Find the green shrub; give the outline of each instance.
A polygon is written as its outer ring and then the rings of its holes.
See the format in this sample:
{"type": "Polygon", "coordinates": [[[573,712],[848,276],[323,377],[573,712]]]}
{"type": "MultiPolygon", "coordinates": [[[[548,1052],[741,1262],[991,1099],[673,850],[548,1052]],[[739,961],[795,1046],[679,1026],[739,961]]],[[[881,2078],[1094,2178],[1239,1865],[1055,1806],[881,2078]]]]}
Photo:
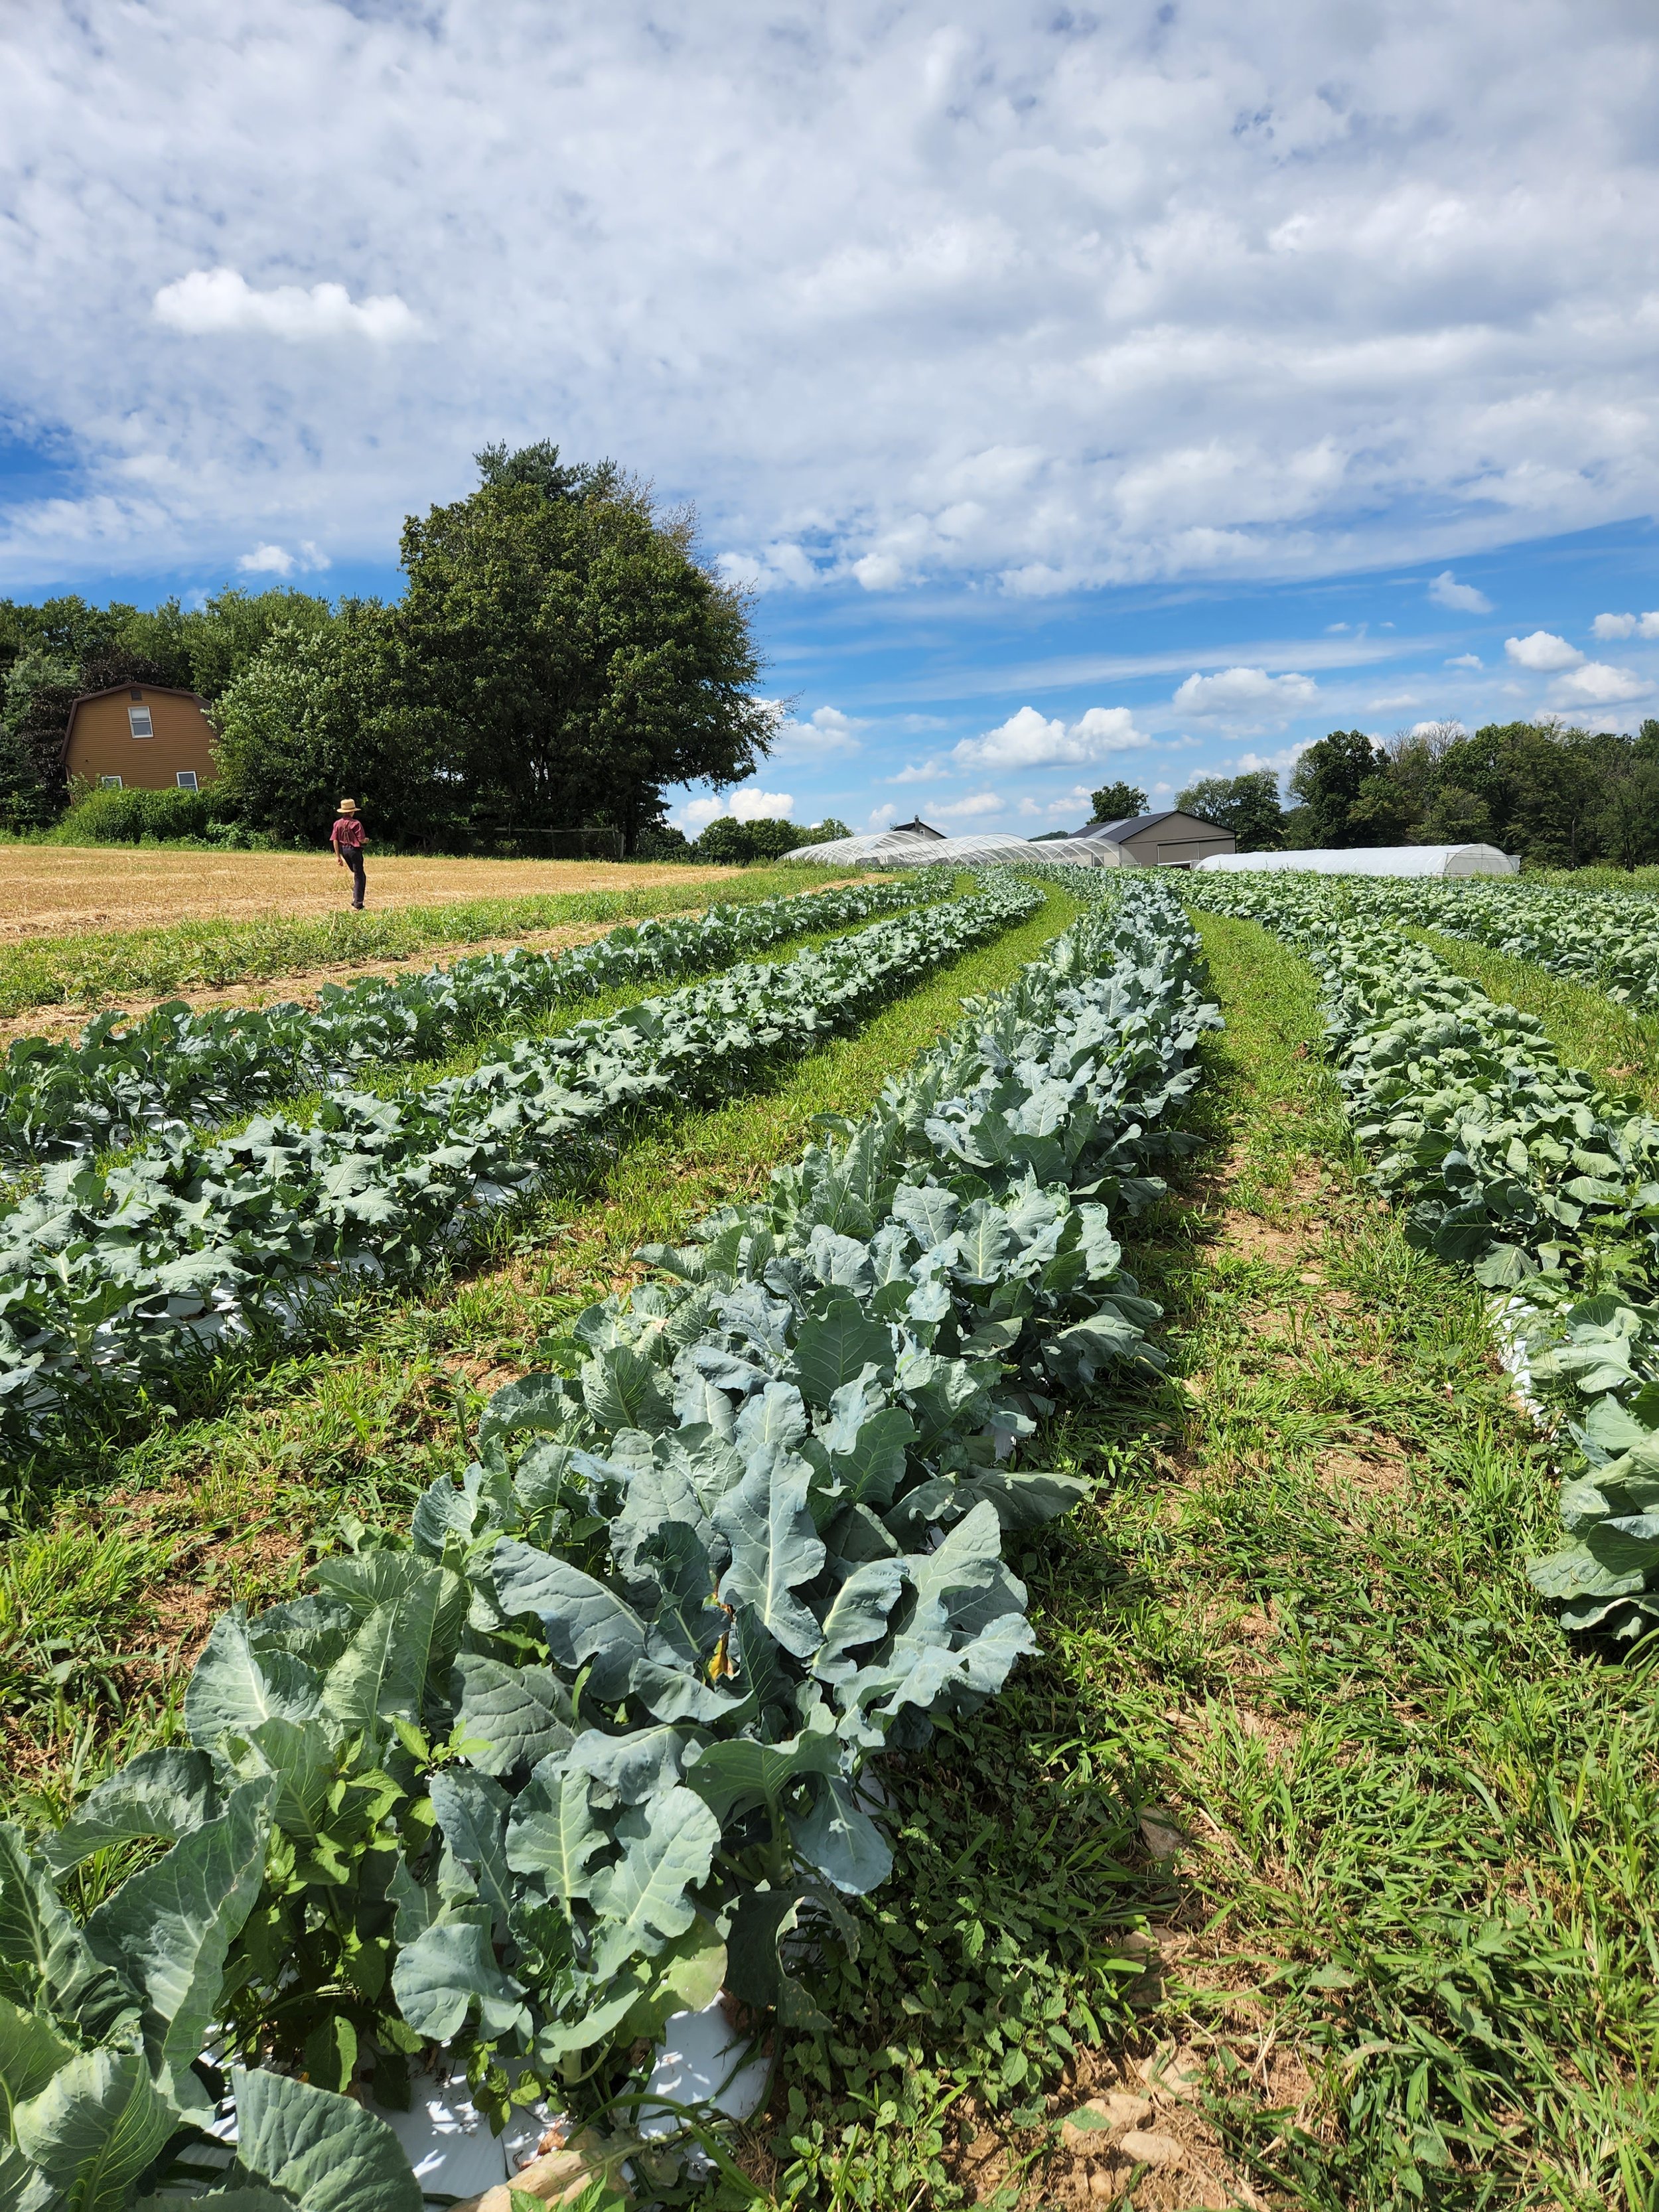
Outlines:
{"type": "Polygon", "coordinates": [[[102,787],[87,793],[74,803],[58,826],[58,837],[62,842],[75,844],[136,844],[147,836],[166,841],[206,838],[223,815],[213,787],[198,791],[102,787]]]}

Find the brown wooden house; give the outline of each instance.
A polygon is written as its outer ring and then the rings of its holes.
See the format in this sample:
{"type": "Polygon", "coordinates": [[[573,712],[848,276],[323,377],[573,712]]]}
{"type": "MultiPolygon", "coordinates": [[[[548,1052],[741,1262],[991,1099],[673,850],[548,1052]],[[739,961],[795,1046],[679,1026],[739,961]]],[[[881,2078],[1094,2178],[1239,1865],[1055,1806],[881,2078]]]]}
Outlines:
{"type": "Polygon", "coordinates": [[[135,683],[81,696],[71,708],[64,744],[64,770],[66,780],[89,787],[198,789],[213,781],[217,775],[211,748],[216,735],[200,698],[191,691],[135,683]]]}

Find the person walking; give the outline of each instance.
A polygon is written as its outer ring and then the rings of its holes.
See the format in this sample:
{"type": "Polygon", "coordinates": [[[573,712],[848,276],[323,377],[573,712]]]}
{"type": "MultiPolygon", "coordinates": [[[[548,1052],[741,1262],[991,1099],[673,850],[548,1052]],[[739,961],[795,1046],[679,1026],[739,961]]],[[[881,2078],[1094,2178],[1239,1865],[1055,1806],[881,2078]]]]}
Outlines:
{"type": "Polygon", "coordinates": [[[338,802],[338,815],[332,826],[330,840],[340,865],[349,870],[353,882],[352,909],[363,910],[365,896],[365,872],[363,853],[366,838],[356,803],[354,799],[345,798],[338,802]]]}

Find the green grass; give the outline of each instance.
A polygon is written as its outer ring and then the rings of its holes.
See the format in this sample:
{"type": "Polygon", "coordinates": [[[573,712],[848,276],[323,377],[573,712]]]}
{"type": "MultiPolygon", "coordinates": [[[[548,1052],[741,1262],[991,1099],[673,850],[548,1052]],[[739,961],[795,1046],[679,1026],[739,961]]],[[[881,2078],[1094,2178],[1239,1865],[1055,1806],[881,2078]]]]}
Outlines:
{"type": "Polygon", "coordinates": [[[890,1783],[900,1834],[893,1881],[860,1911],[861,1955],[825,1982],[834,2031],[788,2043],[770,2121],[749,2153],[778,2202],[806,2206],[1056,2206],[1099,2201],[1055,2130],[1084,2094],[1140,2085],[1138,2062],[1172,2045],[1207,2081],[1203,2112],[1164,2105],[1150,2124],[1186,2144],[1180,2184],[1107,2160],[1092,2168],[1119,2204],[1226,2203],[1230,2180],[1306,2207],[1649,2207],[1659,2185],[1659,1910],[1655,1902],[1658,1734],[1650,1680],[1572,1651],[1523,1580],[1524,1556],[1552,1537],[1555,1484],[1494,1363],[1480,1302],[1468,1281],[1412,1250],[1365,1188],[1327,1068],[1310,970],[1252,924],[1200,917],[1229,1031],[1206,1051],[1213,1080],[1200,1112],[1213,1149],[1130,1249],[1145,1287],[1164,1302],[1175,1382],[1106,1395],[1054,1427],[1047,1462],[1096,1478],[1095,1502],[1034,1542],[1024,1563],[1043,1652],[998,1700],[890,1783]],[[1158,1948],[1155,1972],[1133,1954],[1135,1926],[1158,1948]]]}
{"type": "Polygon", "coordinates": [[[1659,1103],[1659,1014],[1634,1012],[1595,988],[1553,975],[1540,965],[1433,931],[1408,931],[1451,969],[1476,981],[1493,1000],[1518,1007],[1540,1020],[1557,1051],[1568,1065],[1593,1073],[1615,1092],[1636,1094],[1650,1107],[1659,1103]]]}
{"type": "Polygon", "coordinates": [[[162,927],[32,938],[0,946],[0,1018],[54,1003],[106,1006],[122,1001],[272,979],[325,966],[411,958],[440,946],[454,947],[576,925],[614,922],[732,902],[787,895],[845,877],[848,871],[800,866],[745,871],[739,876],[618,889],[468,901],[358,914],[345,910],[315,918],[271,916],[240,922],[193,921],[162,927]]]}
{"type": "Polygon", "coordinates": [[[862,1112],[886,1082],[957,1020],[963,997],[1000,989],[1073,918],[1076,902],[1054,890],[1036,915],[933,975],[852,1036],[833,1042],[757,1090],[715,1110],[658,1117],[589,1190],[554,1200],[501,1230],[487,1258],[471,1270],[436,1273],[418,1300],[341,1306],[318,1347],[253,1375],[227,1371],[206,1408],[159,1414],[146,1435],[122,1449],[44,1453],[12,1494],[10,1536],[0,1550],[0,1717],[8,1750],[0,1807],[37,1814],[61,1808],[71,1787],[166,1733],[204,1626],[232,1597],[259,1601],[289,1593],[350,1519],[404,1524],[416,1498],[440,1474],[458,1472],[484,1395],[536,1363],[538,1342],[562,1335],[579,1310],[638,1275],[632,1255],[643,1242],[678,1240],[712,1208],[760,1190],[770,1169],[811,1142],[816,1115],[862,1112]],[[99,1588],[122,1589],[120,1601],[88,1606],[81,1633],[60,1634],[58,1622],[76,1612],[74,1531],[107,1541],[99,1588]],[[27,1586],[27,1601],[7,1599],[9,1562],[27,1586]],[[66,1562],[59,1587],[49,1563],[66,1562]]]}

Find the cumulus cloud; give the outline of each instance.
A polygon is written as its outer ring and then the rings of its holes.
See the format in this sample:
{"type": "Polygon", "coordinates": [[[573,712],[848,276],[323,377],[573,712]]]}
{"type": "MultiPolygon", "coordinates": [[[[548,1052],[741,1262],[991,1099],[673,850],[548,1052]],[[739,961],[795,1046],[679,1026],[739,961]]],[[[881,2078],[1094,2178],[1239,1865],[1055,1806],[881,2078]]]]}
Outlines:
{"type": "Polygon", "coordinates": [[[1486,613],[1492,611],[1492,602],[1478,588],[1457,582],[1452,570],[1447,569],[1436,577],[1429,586],[1429,597],[1435,603],[1447,609],[1462,612],[1486,613]]]}
{"type": "Polygon", "coordinates": [[[696,496],[710,544],[759,590],[805,592],[832,576],[877,593],[938,578],[1024,592],[1167,576],[1312,575],[1412,562],[1453,576],[1483,548],[1659,510],[1659,394],[1652,380],[1652,301],[1659,284],[1659,170],[1650,159],[1650,11],[1603,3],[1574,37],[1559,8],[1348,9],[1293,0],[1268,11],[1189,0],[1174,11],[1013,9],[985,0],[793,9],[787,19],[730,0],[670,12],[638,0],[590,9],[297,4],[234,22],[214,0],[167,0],[165,38],[147,7],[11,9],[0,17],[15,220],[0,229],[0,381],[8,417],[74,456],[69,494],[13,501],[0,552],[24,580],[136,568],[309,532],[344,559],[387,559],[403,514],[465,489],[481,443],[552,435],[579,458],[613,452],[673,498],[696,496]],[[158,114],[191,118],[160,149],[158,114]]]}
{"type": "Polygon", "coordinates": [[[1290,744],[1270,754],[1247,751],[1239,756],[1234,763],[1235,772],[1253,773],[1267,770],[1281,776],[1287,775],[1315,740],[1306,739],[1290,744]]]}
{"type": "Polygon", "coordinates": [[[838,708],[826,705],[817,708],[804,722],[792,718],[781,722],[775,733],[773,749],[787,755],[810,757],[860,751],[861,742],[855,732],[867,726],[863,720],[851,717],[838,708]]]}
{"type": "Polygon", "coordinates": [[[1628,671],[1592,659],[1575,668],[1551,688],[1553,701],[1561,706],[1620,704],[1645,696],[1654,688],[1651,681],[1628,671]]]}
{"type": "Polygon", "coordinates": [[[1480,671],[1483,669],[1484,664],[1480,656],[1471,653],[1448,659],[1443,664],[1446,667],[1480,671]]]}
{"type": "Polygon", "coordinates": [[[1316,704],[1320,696],[1315,681],[1300,673],[1288,672],[1275,676],[1261,667],[1235,666],[1209,677],[1194,673],[1183,681],[1173,695],[1174,705],[1183,713],[1195,716],[1223,718],[1245,726],[1283,721],[1316,704]]]}
{"type": "Polygon", "coordinates": [[[975,738],[962,740],[952,749],[951,758],[961,769],[1013,769],[1085,763],[1107,758],[1110,754],[1147,745],[1151,738],[1135,727],[1131,710],[1125,708],[1091,708],[1072,724],[1044,716],[1027,704],[996,728],[975,738]]]}
{"type": "Polygon", "coordinates": [[[196,270],[157,290],[153,301],[156,319],[175,330],[197,337],[246,331],[301,343],[349,336],[384,345],[415,336],[419,327],[416,316],[399,296],[378,295],[354,303],[343,284],[325,281],[307,288],[289,284],[258,291],[234,269],[196,270]]]}
{"type": "Polygon", "coordinates": [[[257,574],[270,574],[286,578],[298,571],[314,573],[329,568],[329,558],[310,540],[303,540],[295,553],[277,544],[262,543],[238,558],[237,568],[242,572],[257,574]]]}
{"type": "Polygon", "coordinates": [[[1368,711],[1383,712],[1396,711],[1414,707],[1421,703],[1418,694],[1407,692],[1400,692],[1374,698],[1368,702],[1368,711]]]}
{"type": "Polygon", "coordinates": [[[1596,616],[1592,626],[1594,636],[1601,641],[1625,640],[1637,635],[1644,639],[1659,638],[1659,611],[1641,613],[1602,613],[1596,616]]]}
{"type": "Polygon", "coordinates": [[[726,794],[714,794],[688,800],[680,811],[681,825],[699,830],[725,815],[743,822],[772,818],[787,819],[791,817],[794,804],[793,795],[743,787],[726,794]]]}
{"type": "Polygon", "coordinates": [[[982,791],[956,800],[933,804],[928,811],[945,818],[975,818],[1002,811],[1005,803],[998,793],[988,791],[982,791]]]}
{"type": "Polygon", "coordinates": [[[1583,654],[1562,636],[1540,629],[1522,637],[1506,638],[1504,650],[1509,660],[1534,672],[1553,672],[1576,666],[1585,659],[1583,654]]]}
{"type": "Polygon", "coordinates": [[[1458,738],[1468,735],[1467,728],[1462,723],[1455,720],[1419,721],[1412,726],[1410,734],[1414,737],[1435,738],[1443,736],[1458,738]]]}

